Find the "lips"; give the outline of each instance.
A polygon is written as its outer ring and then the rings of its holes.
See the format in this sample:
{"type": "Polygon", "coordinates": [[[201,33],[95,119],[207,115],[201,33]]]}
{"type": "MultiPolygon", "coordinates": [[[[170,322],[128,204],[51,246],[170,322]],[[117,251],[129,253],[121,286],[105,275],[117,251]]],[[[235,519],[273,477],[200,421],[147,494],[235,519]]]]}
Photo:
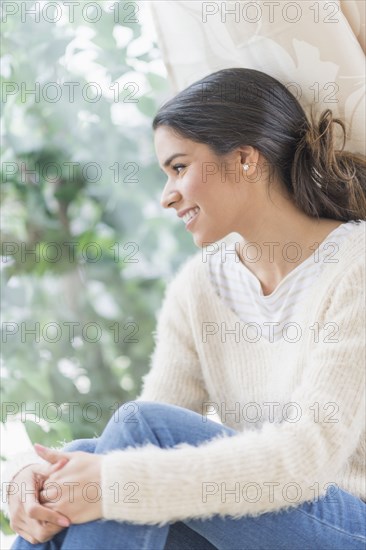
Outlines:
{"type": "Polygon", "coordinates": [[[194,224],[195,221],[199,215],[199,213],[200,209],[197,209],[194,214],[194,215],[189,218],[189,219],[186,223],[186,228],[187,230],[191,228],[189,227],[194,224]]]}
{"type": "Polygon", "coordinates": [[[177,213],[177,216],[181,218],[187,213],[191,210],[197,208],[196,206],[188,208],[178,211],[177,213]]]}
{"type": "Polygon", "coordinates": [[[198,207],[194,207],[186,212],[182,217],[183,221],[187,224],[192,218],[194,218],[199,211],[199,209],[198,207]]]}

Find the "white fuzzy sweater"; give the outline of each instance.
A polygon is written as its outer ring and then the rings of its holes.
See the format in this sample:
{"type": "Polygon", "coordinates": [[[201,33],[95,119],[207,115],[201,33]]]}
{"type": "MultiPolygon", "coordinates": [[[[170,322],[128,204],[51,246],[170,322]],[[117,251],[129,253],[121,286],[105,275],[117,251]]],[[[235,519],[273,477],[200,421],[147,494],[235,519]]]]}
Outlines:
{"type": "Polygon", "coordinates": [[[138,524],[160,524],[192,518],[208,518],[216,513],[237,517],[281,510],[324,495],[329,482],[366,501],[365,467],[365,221],[344,241],[337,254],[338,262],[326,264],[303,306],[302,315],[295,321],[302,328],[298,341],[269,341],[263,337],[254,341],[239,318],[217,295],[208,277],[208,265],[202,261],[201,251],[184,263],[168,287],[158,319],[155,350],[151,358],[151,369],[144,378],[144,387],[137,400],[157,401],[179,405],[201,414],[207,410],[207,402],[214,403],[223,423],[239,432],[231,437],[221,435],[196,447],[185,443],[169,449],[162,449],[150,443],[143,447],[111,452],[104,456],[102,463],[103,514],[105,518],[129,521],[138,524]],[[240,339],[228,332],[240,329],[240,339]],[[116,499],[116,481],[120,490],[116,499]]]}
{"type": "Polygon", "coordinates": [[[224,330],[235,330],[235,323],[244,325],[216,294],[208,276],[208,269],[200,251],[184,264],[168,287],[158,321],[156,344],[148,374],[144,378],[144,388],[138,399],[171,403],[202,413],[207,409],[206,402],[214,402],[224,424],[239,431],[234,437],[218,437],[197,447],[184,443],[169,449],[161,449],[151,444],[139,449],[130,448],[105,455],[102,465],[103,510],[106,518],[124,520],[139,524],[159,524],[191,518],[207,518],[215,514],[236,516],[253,515],[284,509],[325,494],[327,483],[332,483],[366,501],[365,465],[365,221],[343,242],[337,254],[338,262],[326,265],[303,306],[302,317],[296,320],[303,330],[297,342],[259,340],[254,342],[244,331],[238,343],[235,334],[225,334],[224,330]],[[121,489],[128,481],[136,484],[135,502],[115,501],[110,488],[117,481],[121,489]],[[258,423],[249,421],[258,415],[258,423]]]}

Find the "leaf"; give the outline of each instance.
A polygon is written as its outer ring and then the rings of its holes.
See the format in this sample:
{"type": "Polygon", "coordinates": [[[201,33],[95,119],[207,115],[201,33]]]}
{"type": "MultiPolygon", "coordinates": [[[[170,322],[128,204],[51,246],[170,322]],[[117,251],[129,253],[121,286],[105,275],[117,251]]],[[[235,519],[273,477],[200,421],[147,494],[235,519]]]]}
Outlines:
{"type": "Polygon", "coordinates": [[[44,442],[45,436],[45,430],[38,424],[32,421],[26,420],[24,423],[27,434],[29,437],[32,443],[36,443],[36,442],[40,443],[44,442]]]}
{"type": "MultiPolygon", "coordinates": [[[[126,22],[134,10],[122,2],[114,2],[114,9],[108,10],[100,1],[103,11],[101,21],[87,23],[81,3],[75,9],[74,22],[63,20],[61,25],[35,22],[34,16],[22,21],[20,12],[5,23],[3,55],[9,56],[10,75],[7,80],[32,89],[39,82],[41,94],[36,101],[32,95],[11,94],[3,108],[5,133],[2,196],[5,205],[3,217],[5,241],[19,245],[19,249],[4,266],[5,275],[1,298],[6,320],[17,324],[20,330],[3,345],[3,399],[20,407],[23,402],[29,409],[36,403],[75,403],[79,404],[72,421],[65,414],[56,422],[27,422],[26,430],[32,440],[57,446],[60,440],[91,436],[100,432],[109,420],[111,404],[134,398],[133,392],[141,386],[141,376],[148,371],[148,358],[153,348],[152,331],[155,327],[155,311],[160,308],[166,277],[195,249],[189,234],[166,219],[159,207],[155,215],[153,203],[159,205],[163,181],[154,152],[151,122],[162,91],[169,88],[165,78],[148,70],[155,53],[148,52],[136,59],[126,58],[127,47],[116,49],[113,30],[116,23],[131,28],[131,42],[146,32],[140,24],[126,22]],[[130,71],[144,74],[151,89],[135,104],[124,103],[125,93],[115,98],[109,85],[130,71]],[[60,341],[47,341],[41,329],[40,342],[33,336],[21,339],[21,326],[31,329],[38,323],[42,326],[52,321],[64,327],[60,341]],[[123,355],[129,356],[131,363],[124,373],[132,377],[135,389],[129,393],[120,387],[121,374],[113,368],[114,359],[123,355]],[[107,290],[108,300],[117,306],[108,308],[111,319],[103,318],[103,308],[94,307],[95,296],[90,290],[97,283],[107,290]],[[66,374],[68,362],[83,370],[92,383],[87,394],[82,394],[75,378],[66,374]],[[98,403],[103,409],[103,417],[96,422],[86,420],[82,406],[88,402],[98,403]],[[86,101],[84,92],[91,78],[101,85],[103,91],[97,102],[86,101]],[[98,323],[102,333],[100,342],[89,342],[83,329],[88,322],[98,323]],[[139,325],[138,343],[124,342],[128,332],[124,327],[129,318],[139,325]],[[54,102],[47,100],[53,93],[44,86],[53,82],[60,85],[62,97],[54,102]],[[102,252],[97,261],[88,258],[88,243],[96,243],[102,252]],[[94,170],[84,171],[88,163],[97,163],[103,175],[93,182],[94,170]],[[62,252],[60,259],[52,263],[52,250],[46,247],[53,242],[62,252]],[[39,164],[40,181],[21,170],[22,162],[30,172],[39,164]],[[138,263],[129,263],[128,256],[134,249],[127,244],[136,242],[138,263]],[[134,184],[128,184],[132,163],[140,167],[134,184]],[[75,100],[70,101],[66,84],[75,84],[75,100]],[[72,341],[64,324],[77,323],[72,341]],[[15,171],[7,170],[6,163],[14,163],[15,171]],[[50,163],[56,168],[48,172],[43,169],[50,163]],[[32,253],[38,246],[39,258],[32,253]],[[75,243],[75,249],[63,243],[75,243]]],[[[89,6],[87,14],[93,18],[93,8],[89,6]]]]}
{"type": "Polygon", "coordinates": [[[150,97],[146,96],[142,96],[138,101],[136,104],[139,110],[145,115],[150,118],[152,117],[156,109],[156,105],[154,100],[150,97]]]}
{"type": "Polygon", "coordinates": [[[154,92],[160,91],[167,90],[168,84],[167,79],[155,73],[148,73],[146,76],[154,92]]]}
{"type": "Polygon", "coordinates": [[[3,534],[6,535],[10,535],[14,534],[14,532],[10,527],[10,523],[8,518],[6,518],[2,510],[0,510],[0,528],[3,534]]]}

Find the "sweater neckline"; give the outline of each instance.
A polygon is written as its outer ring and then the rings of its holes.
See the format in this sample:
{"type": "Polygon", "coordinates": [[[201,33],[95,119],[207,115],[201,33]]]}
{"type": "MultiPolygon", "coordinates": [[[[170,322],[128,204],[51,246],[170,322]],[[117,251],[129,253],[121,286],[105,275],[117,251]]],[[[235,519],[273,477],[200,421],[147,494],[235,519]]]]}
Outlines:
{"type": "Polygon", "coordinates": [[[260,280],[249,267],[241,262],[238,253],[236,246],[235,247],[236,256],[239,258],[240,268],[244,270],[249,278],[256,284],[257,296],[264,302],[269,301],[281,291],[284,285],[303,272],[308,266],[314,258],[315,254],[322,254],[322,261],[325,254],[324,250],[324,246],[331,241],[332,238],[340,236],[340,238],[345,237],[347,233],[344,234],[344,226],[349,222],[344,222],[335,228],[320,242],[318,244],[317,248],[313,250],[312,254],[306,258],[289,272],[283,278],[277,285],[273,291],[269,294],[264,294],[260,280]]]}
{"type": "MultiPolygon", "coordinates": [[[[217,293],[210,279],[209,267],[208,263],[206,263],[203,270],[204,284],[203,288],[210,294],[208,297],[208,302],[212,304],[217,303],[217,307],[223,314],[224,320],[237,322],[241,324],[245,324],[240,318],[225,302],[217,293]]],[[[320,302],[314,301],[315,298],[319,289],[323,287],[323,283],[330,279],[328,275],[328,270],[332,268],[336,270],[336,274],[335,277],[339,276],[339,269],[343,266],[343,262],[341,261],[336,264],[332,263],[328,263],[321,272],[316,282],[309,290],[309,294],[303,311],[302,320],[304,321],[309,320],[310,314],[310,309],[314,303],[318,303],[314,311],[314,315],[317,312],[320,302]]],[[[264,341],[263,345],[271,345],[272,348],[280,346],[287,341],[282,338],[271,342],[262,336],[258,341],[252,343],[260,343],[264,341]]],[[[359,229],[365,225],[360,224],[350,237],[350,240],[357,239],[359,229]]]]}

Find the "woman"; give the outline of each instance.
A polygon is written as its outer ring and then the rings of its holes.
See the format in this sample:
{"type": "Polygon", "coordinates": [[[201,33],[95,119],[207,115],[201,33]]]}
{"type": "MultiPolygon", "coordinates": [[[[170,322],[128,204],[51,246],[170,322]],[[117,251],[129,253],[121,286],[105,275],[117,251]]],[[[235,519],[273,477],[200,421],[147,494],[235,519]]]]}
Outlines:
{"type": "Polygon", "coordinates": [[[336,148],[335,123],[344,132],[344,125],[325,110],[317,124],[309,121],[298,102],[280,82],[261,72],[247,69],[227,69],[211,74],[181,92],[161,108],[153,121],[158,162],[168,178],[161,199],[163,208],[174,208],[201,251],[185,262],[168,288],[158,320],[156,345],[140,397],[118,409],[99,439],[73,441],[60,452],[36,446],[45,464],[30,464],[14,476],[9,499],[12,526],[19,534],[13,549],[42,548],[175,549],[360,549],[365,547],[364,401],[365,397],[364,360],[365,185],[366,161],[336,148]],[[232,246],[217,243],[232,231],[239,237],[232,246]],[[22,486],[36,489],[28,500],[20,496],[22,486]],[[222,424],[208,418],[214,411],[220,415],[222,424]]]}

